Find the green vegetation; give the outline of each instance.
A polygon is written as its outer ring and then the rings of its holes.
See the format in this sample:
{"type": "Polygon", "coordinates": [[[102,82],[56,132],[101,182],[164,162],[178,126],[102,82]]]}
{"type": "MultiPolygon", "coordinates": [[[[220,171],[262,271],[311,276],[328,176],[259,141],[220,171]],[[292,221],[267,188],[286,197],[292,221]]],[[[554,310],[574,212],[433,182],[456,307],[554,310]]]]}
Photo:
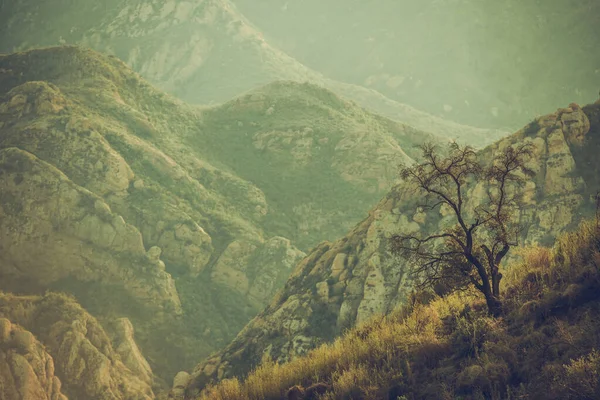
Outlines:
{"type": "Polygon", "coordinates": [[[244,380],[230,379],[208,387],[199,398],[203,400],[265,400],[287,398],[288,389],[295,385],[308,387],[316,383],[323,383],[329,389],[319,399],[493,399],[526,398],[563,399],[592,399],[600,396],[600,357],[598,351],[600,344],[600,233],[595,222],[585,222],[577,231],[560,236],[553,248],[531,247],[519,250],[520,259],[504,270],[504,317],[490,318],[484,301],[472,291],[459,292],[441,298],[426,292],[415,292],[408,304],[387,316],[376,318],[361,326],[354,328],[330,344],[324,345],[305,356],[283,365],[276,364],[267,359],[244,380]]]}

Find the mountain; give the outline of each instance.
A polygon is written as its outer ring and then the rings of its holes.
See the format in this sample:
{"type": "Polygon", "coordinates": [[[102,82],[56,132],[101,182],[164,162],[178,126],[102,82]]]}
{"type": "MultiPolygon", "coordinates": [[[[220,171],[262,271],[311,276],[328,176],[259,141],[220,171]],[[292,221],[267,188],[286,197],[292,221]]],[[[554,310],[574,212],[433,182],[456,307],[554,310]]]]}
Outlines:
{"type": "MultiPolygon", "coordinates": [[[[411,286],[411,281],[404,266],[390,251],[392,235],[415,232],[436,233],[453,222],[452,215],[442,208],[435,215],[427,214],[419,208],[420,201],[409,187],[400,183],[357,225],[345,236],[333,242],[324,242],[314,248],[295,268],[283,289],[279,291],[268,306],[246,326],[228,346],[197,366],[187,382],[185,398],[191,398],[211,380],[235,376],[243,377],[267,355],[276,362],[290,361],[323,343],[331,341],[346,330],[364,322],[375,315],[388,313],[405,301],[411,286]]],[[[577,226],[582,219],[593,214],[595,205],[594,196],[600,184],[598,177],[599,165],[595,155],[600,144],[600,101],[582,108],[574,103],[551,114],[537,119],[512,135],[480,151],[479,156],[483,162],[493,159],[494,154],[507,146],[520,143],[530,143],[533,147],[533,156],[528,165],[537,175],[524,186],[524,204],[518,212],[523,231],[523,242],[530,244],[551,244],[558,235],[577,226]]],[[[485,201],[486,181],[471,183],[466,195],[479,202],[485,201]]]]}
{"type": "Polygon", "coordinates": [[[443,142],[443,139],[373,114],[321,87],[306,83],[277,82],[255,90],[222,105],[203,112],[199,132],[188,138],[190,147],[198,150],[206,160],[216,165],[226,165],[237,175],[259,186],[269,201],[269,211],[264,218],[264,225],[268,231],[283,233],[302,248],[311,247],[324,238],[338,237],[364,216],[363,211],[376,202],[397,179],[397,165],[411,164],[418,155],[416,146],[428,141],[443,142]]]}
{"type": "Polygon", "coordinates": [[[160,2],[153,0],[114,0],[101,4],[82,2],[75,5],[67,1],[46,4],[25,0],[0,4],[0,51],[9,52],[43,46],[63,44],[79,44],[116,55],[144,77],[161,88],[185,101],[196,104],[208,104],[221,103],[245,92],[278,80],[315,83],[324,86],[340,95],[387,117],[410,125],[420,130],[482,146],[491,143],[508,133],[501,130],[480,129],[451,122],[417,110],[407,105],[393,101],[374,90],[329,79],[306,67],[265,40],[262,33],[227,0],[204,0],[160,2]]]}
{"type": "Polygon", "coordinates": [[[536,1],[432,0],[415,1],[401,0],[381,0],[376,3],[352,0],[308,1],[268,0],[257,2],[249,0],[232,0],[243,14],[258,26],[268,42],[281,49],[307,66],[331,78],[371,88],[400,103],[407,103],[421,110],[469,125],[512,127],[516,130],[534,115],[543,115],[559,106],[573,101],[584,104],[594,100],[599,90],[600,58],[595,50],[600,33],[600,4],[593,0],[587,0],[574,3],[567,0],[536,1]],[[555,57],[555,48],[561,48],[561,57],[555,57]]]}
{"type": "MultiPolygon", "coordinates": [[[[39,296],[49,290],[69,293],[113,335],[114,319],[127,317],[135,328],[136,339],[154,374],[166,380],[228,343],[270,300],[308,248],[324,239],[337,237],[358,220],[396,181],[398,162],[414,163],[414,146],[427,141],[445,140],[371,113],[316,85],[287,82],[272,83],[219,106],[198,108],[184,104],[148,84],[119,59],[76,47],[62,46],[0,56],[0,291],[39,296]]],[[[2,316],[32,332],[31,328],[8,314],[2,316]]]]}

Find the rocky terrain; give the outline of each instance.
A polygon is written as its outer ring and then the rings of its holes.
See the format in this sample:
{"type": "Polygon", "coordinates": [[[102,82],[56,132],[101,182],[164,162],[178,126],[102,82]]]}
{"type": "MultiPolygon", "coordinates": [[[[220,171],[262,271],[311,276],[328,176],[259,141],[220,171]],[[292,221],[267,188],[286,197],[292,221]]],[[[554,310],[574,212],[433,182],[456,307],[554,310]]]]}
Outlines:
{"type": "MultiPolygon", "coordinates": [[[[286,362],[378,313],[385,313],[402,302],[412,282],[389,252],[388,237],[401,231],[434,231],[448,222],[447,214],[427,215],[416,208],[417,200],[397,180],[397,164],[419,161],[416,146],[426,141],[445,143],[454,137],[482,148],[504,133],[472,128],[437,118],[391,100],[377,92],[325,78],[269,44],[248,20],[228,0],[156,1],[113,0],[95,5],[62,1],[50,4],[25,1],[0,2],[0,51],[24,50],[43,45],[77,43],[108,52],[110,57],[82,47],[61,46],[0,55],[0,358],[0,397],[27,399],[152,399],[172,385],[172,398],[190,398],[210,380],[246,373],[265,356],[286,362]],[[171,95],[204,106],[185,104],[171,95]]],[[[549,243],[593,209],[592,197],[598,186],[599,104],[582,108],[574,104],[549,116],[540,117],[515,134],[480,151],[483,160],[510,143],[525,141],[534,144],[536,179],[527,185],[527,205],[520,214],[527,243],[549,243]]],[[[482,183],[471,187],[471,197],[482,197],[486,186],[482,183]]]]}
{"type": "MultiPolygon", "coordinates": [[[[453,221],[448,211],[442,208],[439,215],[426,214],[417,207],[419,201],[408,188],[400,183],[370,212],[368,217],[342,238],[333,242],[324,242],[316,247],[296,266],[284,288],[279,291],[268,307],[249,323],[225,349],[198,365],[189,379],[185,398],[190,398],[211,380],[234,376],[243,376],[265,356],[280,362],[288,361],[341,334],[344,330],[362,322],[377,314],[386,314],[405,299],[411,284],[405,269],[390,252],[390,237],[395,234],[417,232],[439,232],[442,227],[453,221]]],[[[537,175],[524,187],[525,197],[519,216],[523,231],[523,242],[529,244],[549,244],[561,233],[575,227],[585,215],[592,215],[595,204],[594,196],[600,184],[598,177],[598,162],[595,157],[600,141],[600,102],[582,108],[576,104],[537,119],[511,136],[480,151],[481,160],[490,160],[498,150],[515,143],[532,143],[534,155],[528,165],[537,175]]],[[[468,196],[475,199],[485,199],[485,182],[476,182],[469,187],[468,196]]]]}
{"type": "Polygon", "coordinates": [[[79,306],[74,299],[61,294],[47,294],[43,296],[17,296],[0,292],[0,359],[0,395],[2,399],[37,400],[95,399],[136,400],[149,400],[155,398],[153,391],[153,375],[149,365],[142,355],[134,340],[131,322],[126,317],[115,321],[114,337],[110,337],[99,322],[79,306]]]}
{"type": "MultiPolygon", "coordinates": [[[[190,107],[152,87],[118,59],[75,47],[66,46],[0,56],[0,290],[38,296],[49,290],[69,293],[100,322],[108,337],[135,336],[141,348],[121,357],[123,363],[146,357],[149,368],[131,367],[135,376],[153,374],[168,381],[183,367],[188,368],[232,339],[252,317],[266,305],[310,247],[325,238],[334,239],[349,229],[397,180],[397,163],[414,163],[415,145],[425,142],[446,140],[373,114],[316,85],[278,81],[216,107],[190,107]]],[[[38,335],[33,327],[7,315],[8,321],[32,332],[41,344],[48,347],[47,338],[38,335]]],[[[61,355],[51,354],[55,365],[64,362],[61,355]]],[[[123,342],[115,339],[111,343],[118,353],[123,342]]],[[[58,375],[65,388],[64,375],[58,375]]]]}
{"type": "Polygon", "coordinates": [[[190,103],[204,104],[221,103],[247,91],[277,80],[316,83],[383,115],[410,125],[420,130],[458,139],[479,146],[491,143],[508,132],[497,130],[478,129],[444,120],[389,99],[374,90],[329,79],[303,65],[265,40],[261,31],[228,0],[159,1],[149,0],[113,0],[99,4],[84,1],[74,4],[66,0],[47,4],[26,0],[0,3],[0,52],[10,52],[42,46],[65,44],[79,44],[116,55],[144,77],[162,89],[190,103]]]}
{"type": "Polygon", "coordinates": [[[311,247],[324,238],[334,238],[342,235],[364,216],[364,211],[379,200],[397,179],[397,166],[402,163],[412,163],[417,156],[416,146],[427,141],[442,142],[444,139],[372,114],[324,89],[309,83],[277,82],[251,92],[225,104],[204,112],[200,131],[187,139],[194,148],[208,148],[203,157],[217,165],[227,165],[239,176],[258,185],[269,201],[269,210],[260,210],[264,214],[264,225],[268,231],[282,233],[303,249],[311,247]]]}

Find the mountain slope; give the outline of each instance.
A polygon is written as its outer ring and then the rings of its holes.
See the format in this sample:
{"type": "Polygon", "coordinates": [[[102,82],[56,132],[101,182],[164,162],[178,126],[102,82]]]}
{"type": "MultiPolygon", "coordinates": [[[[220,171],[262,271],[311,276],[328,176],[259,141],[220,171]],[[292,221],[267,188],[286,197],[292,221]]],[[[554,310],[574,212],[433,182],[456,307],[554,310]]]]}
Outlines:
{"type": "MultiPolygon", "coordinates": [[[[2,98],[0,147],[3,156],[1,241],[3,248],[2,289],[38,293],[50,288],[77,294],[79,301],[94,314],[108,318],[125,314],[131,317],[138,330],[140,342],[146,354],[161,362],[152,364],[156,372],[168,377],[176,364],[213,351],[220,338],[236,334],[236,324],[251,318],[253,307],[244,299],[227,315],[220,317],[227,304],[221,304],[209,288],[199,299],[193,287],[207,287],[210,281],[200,275],[216,248],[221,251],[233,239],[252,238],[253,250],[263,248],[266,241],[253,221],[256,204],[265,204],[260,191],[248,183],[208,166],[194,171],[217,175],[215,186],[242,185],[247,196],[229,200],[225,191],[207,190],[169,156],[138,136],[152,134],[154,124],[136,108],[136,95],[151,104],[155,94],[163,112],[150,113],[159,127],[167,123],[174,130],[196,120],[196,115],[161,95],[132,74],[122,63],[71,47],[0,57],[2,98]],[[177,314],[188,314],[193,311],[213,317],[193,326],[183,324],[177,314]],[[155,344],[158,339],[174,343],[169,350],[155,344]],[[184,284],[177,288],[171,274],[177,275],[184,284]],[[133,91],[128,92],[123,82],[133,80],[133,91]],[[168,123],[165,115],[180,122],[168,123]]],[[[272,278],[260,284],[265,293],[279,279],[285,279],[287,272],[282,268],[265,273],[272,278]]],[[[281,264],[302,254],[283,239],[275,247],[285,248],[281,264]]]]}
{"type": "Polygon", "coordinates": [[[188,102],[205,104],[225,101],[244,92],[276,80],[290,80],[320,84],[365,107],[393,119],[407,123],[421,130],[483,146],[506,134],[505,132],[480,129],[449,122],[395,102],[372,90],[324,78],[321,74],[307,68],[265,41],[262,34],[228,0],[197,0],[184,2],[147,0],[135,0],[109,1],[101,6],[85,2],[72,6],[71,2],[64,1],[47,5],[25,0],[0,4],[0,51],[10,52],[38,46],[56,45],[60,43],[81,44],[114,54],[126,62],[144,77],[170,93],[188,102]]]}
{"type": "Polygon", "coordinates": [[[251,92],[223,105],[203,112],[201,130],[187,139],[194,148],[211,150],[202,153],[204,158],[215,164],[228,165],[237,175],[254,183],[263,190],[270,206],[264,222],[270,232],[283,232],[303,249],[312,246],[324,238],[332,238],[341,235],[363,216],[363,211],[376,201],[397,179],[397,165],[414,162],[416,146],[427,141],[440,142],[440,138],[372,114],[318,86],[291,82],[277,82],[251,92]],[[282,224],[286,220],[290,220],[287,227],[282,224]]]}
{"type": "Polygon", "coordinates": [[[439,297],[426,292],[417,292],[408,303],[382,318],[374,318],[367,323],[351,330],[331,344],[324,345],[282,366],[266,361],[245,380],[235,379],[225,381],[205,391],[198,399],[205,400],[278,400],[311,399],[319,392],[322,399],[388,400],[401,398],[424,399],[495,399],[520,398],[563,400],[592,399],[600,395],[600,359],[597,349],[599,345],[600,279],[598,271],[599,230],[595,221],[585,221],[579,228],[559,237],[554,248],[536,247],[520,249],[524,259],[507,267],[503,299],[505,309],[503,318],[490,318],[483,300],[476,292],[470,291],[439,297]]]}
{"type": "MultiPolygon", "coordinates": [[[[452,217],[440,209],[440,214],[428,215],[418,209],[419,201],[409,189],[399,184],[369,213],[369,217],[360,223],[344,237],[334,242],[323,242],[296,266],[284,288],[277,294],[268,307],[247,325],[231,344],[196,367],[188,385],[187,398],[191,398],[211,380],[234,376],[243,376],[267,354],[275,361],[284,362],[303,354],[323,342],[332,340],[346,329],[364,321],[376,314],[387,313],[404,301],[411,283],[404,267],[390,252],[390,238],[393,234],[416,232],[439,232],[441,227],[452,222],[452,217]]],[[[581,108],[575,104],[539,119],[507,138],[481,151],[481,160],[492,160],[494,152],[510,144],[527,142],[534,146],[534,156],[528,166],[536,172],[536,177],[525,186],[525,206],[521,208],[519,217],[524,229],[523,238],[526,243],[550,243],[562,232],[576,226],[583,216],[592,214],[594,189],[599,187],[598,165],[594,155],[600,144],[600,102],[581,108]]],[[[485,182],[477,182],[469,187],[468,196],[483,201],[485,197],[485,182]]]]}
{"type": "Polygon", "coordinates": [[[190,107],[153,88],[118,59],[80,48],[65,46],[0,56],[0,216],[0,290],[39,294],[49,289],[72,293],[85,308],[104,323],[126,315],[135,326],[137,339],[154,372],[166,380],[228,342],[270,299],[285,282],[292,268],[305,254],[290,239],[306,249],[324,238],[337,236],[363,216],[363,212],[395,183],[397,162],[412,162],[413,145],[438,138],[370,113],[315,85],[277,82],[217,107],[201,108],[190,107]]]}

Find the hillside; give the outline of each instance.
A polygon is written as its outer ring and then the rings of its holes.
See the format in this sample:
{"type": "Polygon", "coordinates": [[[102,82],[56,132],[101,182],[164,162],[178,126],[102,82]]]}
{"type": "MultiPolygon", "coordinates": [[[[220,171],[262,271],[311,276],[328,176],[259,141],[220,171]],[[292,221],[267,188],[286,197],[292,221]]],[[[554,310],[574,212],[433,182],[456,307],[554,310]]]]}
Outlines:
{"type": "Polygon", "coordinates": [[[264,225],[268,231],[282,233],[303,249],[309,248],[324,238],[334,238],[342,235],[364,216],[364,211],[381,198],[397,179],[397,165],[414,163],[416,146],[427,141],[442,142],[440,138],[372,114],[324,89],[308,83],[277,82],[251,92],[225,104],[203,112],[200,131],[187,139],[194,148],[210,150],[205,152],[198,150],[209,163],[229,166],[235,174],[259,186],[269,201],[269,213],[265,216],[264,225]]]}
{"type": "MultiPolygon", "coordinates": [[[[285,286],[262,312],[246,326],[226,348],[198,365],[192,375],[188,388],[188,397],[212,380],[235,376],[243,376],[267,354],[277,362],[289,361],[325,342],[331,341],[345,330],[363,322],[377,314],[386,314],[405,301],[411,286],[406,270],[390,252],[390,239],[394,234],[416,232],[437,232],[453,219],[442,210],[434,215],[423,213],[418,207],[420,199],[400,183],[368,214],[370,215],[342,238],[333,242],[324,242],[315,248],[297,265],[285,286]]],[[[525,205],[521,207],[519,217],[523,230],[523,242],[533,244],[551,244],[558,235],[576,227],[583,217],[592,213],[594,206],[593,198],[600,183],[598,179],[598,163],[595,156],[600,140],[600,102],[583,108],[573,104],[552,114],[537,119],[511,136],[481,151],[481,160],[491,160],[495,152],[508,145],[518,143],[532,143],[534,156],[528,165],[537,175],[525,185],[525,205]]],[[[485,200],[486,182],[471,183],[467,193],[469,197],[481,201],[485,200]]]]}
{"type": "Polygon", "coordinates": [[[65,46],[0,56],[0,281],[0,291],[37,295],[49,290],[69,292],[106,327],[116,318],[128,317],[135,328],[137,340],[154,373],[167,380],[230,341],[255,314],[267,304],[308,248],[322,239],[338,237],[358,220],[395,183],[397,162],[413,163],[413,145],[439,138],[370,113],[318,86],[285,82],[273,83],[222,105],[200,109],[186,105],[151,86],[119,60],[85,49],[65,46]]]}
{"type": "Polygon", "coordinates": [[[535,115],[543,115],[559,106],[573,101],[584,104],[594,100],[599,90],[600,58],[595,50],[600,33],[600,4],[594,0],[572,2],[568,0],[507,0],[502,2],[487,0],[422,0],[417,2],[404,0],[381,0],[376,3],[352,0],[307,1],[269,0],[257,2],[250,0],[232,0],[243,14],[257,25],[264,34],[267,41],[309,67],[331,78],[371,88],[400,103],[407,103],[421,110],[469,125],[511,127],[516,130],[535,115]],[[556,48],[561,48],[561,58],[554,57],[556,48]]]}
{"type": "Polygon", "coordinates": [[[0,3],[0,52],[10,52],[44,46],[63,44],[79,44],[115,55],[124,61],[145,78],[162,89],[192,104],[211,104],[224,102],[247,91],[278,80],[315,83],[328,88],[336,93],[384,116],[410,125],[420,130],[482,146],[493,142],[508,133],[500,130],[479,129],[451,122],[389,99],[374,90],[324,77],[319,73],[306,67],[265,40],[262,33],[227,0],[204,0],[159,2],[155,0],[114,0],[100,4],[83,1],[76,4],[66,1],[44,4],[27,0],[0,3]]]}
{"type": "Polygon", "coordinates": [[[373,318],[329,344],[324,345],[286,364],[278,365],[267,359],[244,380],[238,379],[227,380],[206,390],[198,399],[205,400],[353,399],[357,400],[418,399],[498,399],[518,398],[559,400],[568,399],[596,399],[600,394],[600,357],[598,353],[600,320],[599,230],[595,221],[587,221],[574,232],[561,235],[554,248],[532,247],[521,250],[522,260],[508,267],[504,299],[507,306],[505,316],[498,319],[490,318],[483,300],[475,292],[460,293],[441,298],[417,292],[408,304],[396,309],[387,316],[373,318]],[[313,393],[323,393],[319,398],[313,393]]]}

